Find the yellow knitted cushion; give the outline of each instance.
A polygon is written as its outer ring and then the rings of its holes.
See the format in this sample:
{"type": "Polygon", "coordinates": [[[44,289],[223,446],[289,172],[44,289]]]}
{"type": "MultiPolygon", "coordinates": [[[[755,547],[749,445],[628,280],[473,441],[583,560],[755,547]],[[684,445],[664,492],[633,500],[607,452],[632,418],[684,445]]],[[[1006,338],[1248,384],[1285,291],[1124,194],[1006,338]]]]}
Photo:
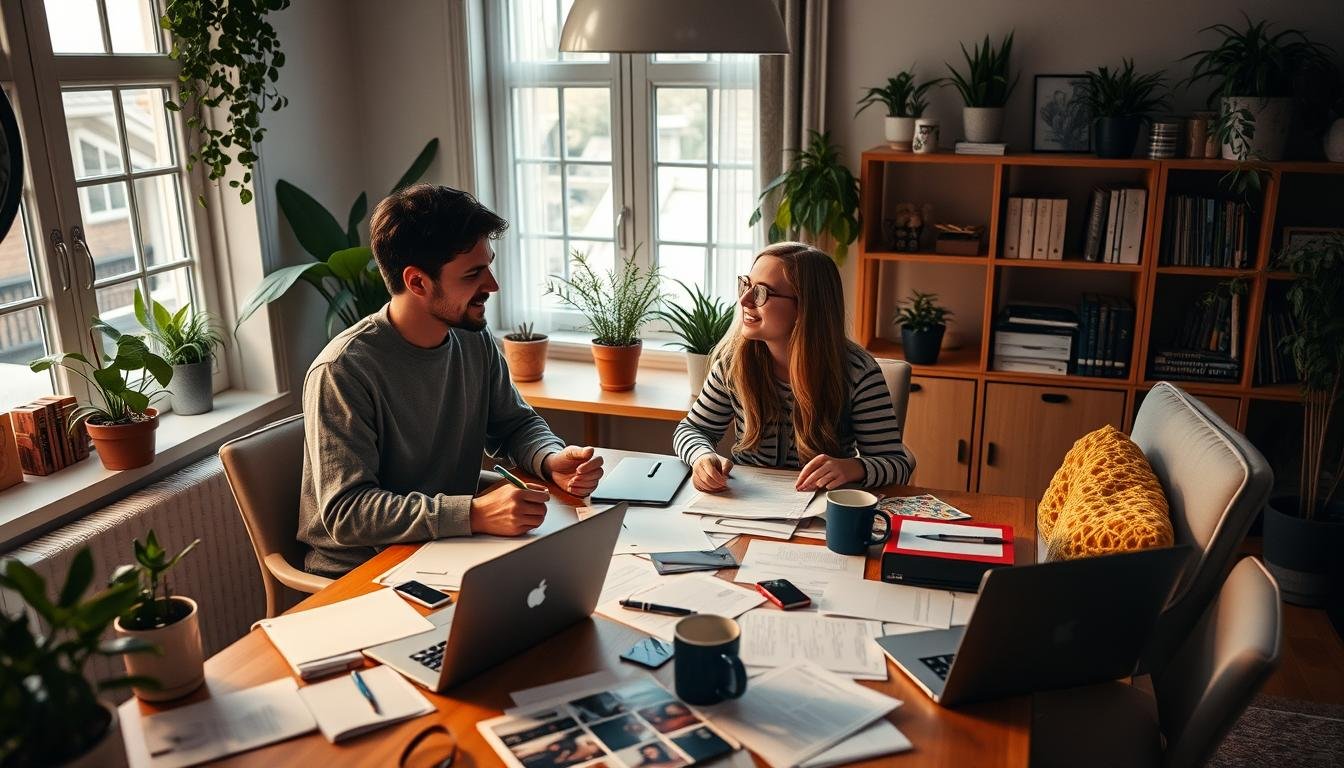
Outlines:
{"type": "Polygon", "coordinates": [[[1126,435],[1107,425],[1080,438],[1069,451],[1038,506],[1037,521],[1038,529],[1047,546],[1047,560],[1069,559],[1139,549],[1172,545],[1173,537],[1168,505],[1161,487],[1143,453],[1126,435]]]}

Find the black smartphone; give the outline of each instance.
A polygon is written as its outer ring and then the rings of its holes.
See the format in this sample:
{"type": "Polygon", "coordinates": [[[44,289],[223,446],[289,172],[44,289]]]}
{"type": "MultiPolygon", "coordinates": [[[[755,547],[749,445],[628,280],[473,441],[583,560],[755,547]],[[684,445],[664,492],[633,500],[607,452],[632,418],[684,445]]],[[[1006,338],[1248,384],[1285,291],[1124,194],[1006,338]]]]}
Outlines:
{"type": "Polygon", "coordinates": [[[673,657],[673,643],[653,637],[641,641],[625,652],[620,655],[620,659],[651,669],[656,669],[660,667],[673,657]]]}
{"type": "Polygon", "coordinates": [[[398,585],[394,589],[404,598],[428,608],[434,609],[451,602],[451,596],[417,581],[411,580],[398,585]]]}
{"type": "Polygon", "coordinates": [[[810,598],[787,579],[775,579],[756,583],[757,589],[771,602],[785,610],[800,608],[810,605],[810,598]]]}

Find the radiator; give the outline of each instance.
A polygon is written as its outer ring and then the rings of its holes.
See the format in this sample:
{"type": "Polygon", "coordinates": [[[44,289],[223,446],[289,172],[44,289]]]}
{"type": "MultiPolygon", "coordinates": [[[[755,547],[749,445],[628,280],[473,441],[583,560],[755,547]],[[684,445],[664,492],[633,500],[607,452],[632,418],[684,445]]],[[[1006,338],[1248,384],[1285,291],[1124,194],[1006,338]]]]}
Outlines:
{"type": "MultiPolygon", "coordinates": [[[[17,558],[46,578],[49,594],[54,596],[62,584],[74,554],[82,547],[89,546],[95,563],[95,587],[101,587],[119,564],[133,562],[133,538],[142,539],[152,527],[161,543],[173,555],[196,537],[202,542],[169,572],[168,581],[173,593],[192,598],[198,603],[204,652],[207,658],[247,633],[252,622],[265,616],[265,599],[257,562],[246,530],[217,456],[210,456],[103,509],[91,513],[11,552],[0,555],[0,559],[17,558]]],[[[120,657],[93,657],[88,666],[88,677],[96,680],[125,674],[120,657]]],[[[0,589],[0,609],[14,616],[23,607],[17,595],[0,589]]]]}

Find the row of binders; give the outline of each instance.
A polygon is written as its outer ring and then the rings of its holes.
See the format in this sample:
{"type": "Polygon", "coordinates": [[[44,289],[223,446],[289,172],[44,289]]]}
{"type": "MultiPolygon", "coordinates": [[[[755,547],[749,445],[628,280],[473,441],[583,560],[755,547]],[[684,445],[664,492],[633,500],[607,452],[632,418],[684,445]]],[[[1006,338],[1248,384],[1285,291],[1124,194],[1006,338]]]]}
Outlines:
{"type": "Polygon", "coordinates": [[[1168,197],[1160,259],[1160,265],[1229,268],[1244,268],[1250,264],[1250,254],[1247,246],[1249,209],[1247,203],[1215,198],[1185,195],[1168,197]]]}
{"type": "Polygon", "coordinates": [[[1127,378],[1132,353],[1135,312],[1133,304],[1124,297],[1087,293],[1083,296],[1079,313],[1078,351],[1075,360],[1075,374],[1080,375],[1113,378],[1127,378]]]}
{"type": "Polygon", "coordinates": [[[1008,199],[1003,257],[1010,259],[1062,260],[1067,221],[1068,200],[1061,197],[1048,197],[1032,198],[1013,196],[1008,199]]]}
{"type": "Polygon", "coordinates": [[[1143,188],[1097,188],[1092,191],[1082,256],[1086,261],[1125,264],[1138,264],[1142,253],[1147,211],[1147,190],[1143,188]]]}
{"type": "Polygon", "coordinates": [[[20,465],[24,474],[44,476],[60,470],[89,456],[89,437],[82,423],[72,433],[67,427],[70,416],[76,408],[76,398],[72,396],[46,396],[10,410],[9,414],[19,452],[20,465]]]}

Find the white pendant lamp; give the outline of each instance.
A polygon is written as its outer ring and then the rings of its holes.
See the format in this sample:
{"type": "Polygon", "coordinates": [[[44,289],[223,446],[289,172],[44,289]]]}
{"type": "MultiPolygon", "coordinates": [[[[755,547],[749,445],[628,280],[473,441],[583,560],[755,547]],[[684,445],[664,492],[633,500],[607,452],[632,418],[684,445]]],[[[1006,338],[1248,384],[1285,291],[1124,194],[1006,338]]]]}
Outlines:
{"type": "Polygon", "coordinates": [[[783,21],[773,0],[575,0],[565,21],[558,48],[565,52],[651,53],[737,53],[786,54],[790,52],[783,21]]]}

